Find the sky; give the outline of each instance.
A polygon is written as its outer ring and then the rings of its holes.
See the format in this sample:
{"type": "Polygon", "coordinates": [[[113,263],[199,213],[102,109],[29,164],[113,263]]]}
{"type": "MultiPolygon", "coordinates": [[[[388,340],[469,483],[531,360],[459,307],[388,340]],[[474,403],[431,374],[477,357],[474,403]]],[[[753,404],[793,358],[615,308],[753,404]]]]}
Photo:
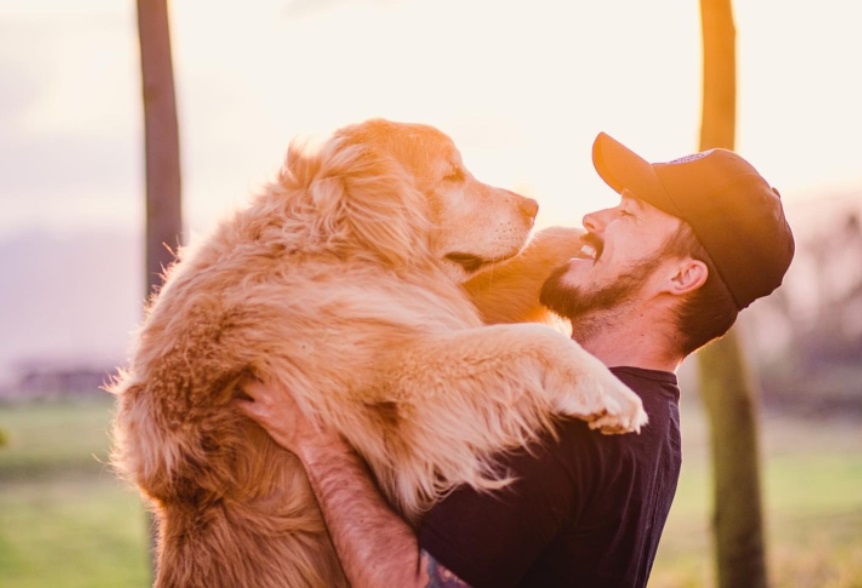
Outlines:
{"type": "MultiPolygon", "coordinates": [[[[377,116],[435,125],[455,139],[467,165],[481,180],[525,193],[540,201],[539,226],[579,223],[583,213],[617,202],[592,169],[589,148],[598,131],[608,132],[650,160],[665,161],[697,150],[701,95],[701,50],[699,2],[676,0],[604,0],[600,2],[441,0],[257,0],[253,2],[176,0],[169,2],[181,135],[185,221],[191,235],[206,231],[275,174],[291,139],[377,116]]],[[[142,117],[135,3],[130,0],[2,0],[0,10],[0,236],[31,229],[60,232],[102,229],[138,231],[143,221],[142,117]]],[[[822,0],[818,2],[735,1],[739,82],[737,147],[792,203],[862,191],[862,37],[858,32],[862,6],[857,0],[822,0]]]]}

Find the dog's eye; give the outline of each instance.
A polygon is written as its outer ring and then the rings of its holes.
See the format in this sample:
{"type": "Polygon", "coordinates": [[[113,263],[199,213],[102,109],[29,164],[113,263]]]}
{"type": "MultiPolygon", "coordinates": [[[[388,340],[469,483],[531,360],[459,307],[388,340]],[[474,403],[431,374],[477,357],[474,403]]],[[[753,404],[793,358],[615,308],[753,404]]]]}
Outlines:
{"type": "Polygon", "coordinates": [[[463,171],[459,168],[453,168],[448,174],[443,177],[443,180],[446,181],[456,182],[463,181],[465,177],[463,171]]]}

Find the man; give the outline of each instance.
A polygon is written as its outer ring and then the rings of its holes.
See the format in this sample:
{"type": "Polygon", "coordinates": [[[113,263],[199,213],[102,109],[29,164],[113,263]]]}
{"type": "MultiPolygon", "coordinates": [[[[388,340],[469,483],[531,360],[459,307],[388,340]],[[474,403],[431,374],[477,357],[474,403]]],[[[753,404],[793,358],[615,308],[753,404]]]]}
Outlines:
{"type": "Polygon", "coordinates": [[[515,482],[491,495],[460,487],[431,509],[418,534],[387,508],[358,457],[337,435],[316,429],[281,392],[258,383],[247,388],[254,401],[241,404],[245,412],[267,429],[276,441],[299,456],[306,469],[346,573],[353,586],[645,586],[676,488],[681,460],[676,369],[688,354],[729,330],[739,311],[779,286],[793,256],[794,244],[777,192],[744,159],[729,151],[716,149],[666,163],[650,164],[605,133],[598,136],[593,147],[593,163],[601,178],[622,197],[618,206],[585,215],[583,246],[579,255],[553,273],[542,289],[541,302],[572,322],[573,338],[612,369],[619,378],[641,396],[651,422],[640,435],[604,436],[590,430],[583,421],[565,420],[558,425],[558,437],[502,459],[515,482]]]}

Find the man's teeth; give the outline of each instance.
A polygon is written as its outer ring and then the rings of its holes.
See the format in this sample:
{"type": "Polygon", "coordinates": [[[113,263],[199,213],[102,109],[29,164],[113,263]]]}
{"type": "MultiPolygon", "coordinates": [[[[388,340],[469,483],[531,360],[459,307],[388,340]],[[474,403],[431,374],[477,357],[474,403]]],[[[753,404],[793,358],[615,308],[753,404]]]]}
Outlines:
{"type": "Polygon", "coordinates": [[[581,247],[579,252],[580,256],[591,259],[595,260],[596,258],[597,252],[596,248],[591,245],[584,243],[581,247]]]}

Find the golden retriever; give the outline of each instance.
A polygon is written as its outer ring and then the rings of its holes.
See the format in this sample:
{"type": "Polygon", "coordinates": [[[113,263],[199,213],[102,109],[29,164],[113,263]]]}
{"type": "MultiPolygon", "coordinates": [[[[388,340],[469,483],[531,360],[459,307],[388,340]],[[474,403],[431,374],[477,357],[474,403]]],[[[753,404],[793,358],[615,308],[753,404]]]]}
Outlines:
{"type": "MultiPolygon", "coordinates": [[[[439,496],[458,483],[488,489],[499,485],[492,472],[494,454],[533,439],[537,431],[551,429],[554,414],[585,418],[606,432],[636,431],[647,420],[639,399],[594,358],[562,334],[539,324],[485,325],[460,284],[495,263],[519,253],[531,231],[538,204],[517,194],[480,183],[468,172],[450,138],[430,126],[374,120],[340,129],[316,151],[292,144],[278,178],[247,207],[225,221],[197,247],[183,250],[150,304],[129,364],[110,389],[119,399],[114,425],[113,462],[122,474],[133,480],[154,508],[159,526],[157,587],[343,587],[346,582],[300,463],[231,405],[246,377],[264,376],[291,391],[302,410],[337,430],[363,455],[392,506],[414,523],[439,496]]],[[[473,295],[480,305],[491,300],[493,277],[507,275],[503,265],[473,282],[473,295]]]]}

